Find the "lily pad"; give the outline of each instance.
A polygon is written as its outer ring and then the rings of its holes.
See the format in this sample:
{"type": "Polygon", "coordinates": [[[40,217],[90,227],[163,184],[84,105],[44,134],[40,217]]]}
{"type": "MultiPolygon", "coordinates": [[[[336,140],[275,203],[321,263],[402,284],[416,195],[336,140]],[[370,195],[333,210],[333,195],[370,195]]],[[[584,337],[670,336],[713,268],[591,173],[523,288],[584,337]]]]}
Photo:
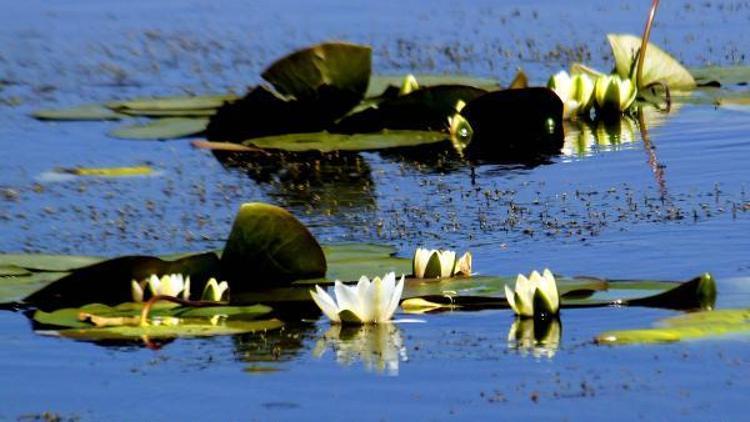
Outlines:
{"type": "Polygon", "coordinates": [[[0,303],[8,303],[19,302],[27,296],[43,288],[53,282],[70,274],[67,272],[29,272],[25,275],[7,275],[8,267],[0,267],[0,271],[7,274],[0,274],[0,303]]]}
{"type": "Polygon", "coordinates": [[[219,108],[227,101],[237,100],[237,96],[232,94],[226,94],[224,95],[184,96],[177,96],[146,98],[139,98],[126,101],[109,103],[107,106],[112,109],[134,114],[145,114],[141,112],[148,111],[153,112],[157,111],[168,112],[176,112],[181,111],[186,112],[202,110],[211,110],[219,108]]]}
{"type": "MultiPolygon", "coordinates": [[[[655,45],[649,43],[647,47],[640,88],[655,82],[664,82],[672,89],[677,90],[687,90],[695,88],[696,83],[692,75],[676,60],[655,45]]],[[[627,34],[609,34],[607,37],[611,46],[615,62],[616,71],[622,78],[630,78],[635,76],[639,52],[642,44],[642,38],[627,34]]]]}
{"type": "MultiPolygon", "coordinates": [[[[40,310],[34,311],[33,320],[38,323],[55,327],[82,328],[91,327],[91,323],[80,320],[79,315],[85,313],[107,318],[118,317],[139,317],[144,303],[125,303],[115,306],[109,306],[102,304],[90,304],[77,308],[64,308],[48,312],[40,310]]],[[[209,318],[219,315],[236,319],[250,320],[257,319],[270,313],[273,309],[263,305],[239,306],[183,307],[165,303],[165,307],[156,305],[150,313],[150,317],[201,318],[209,318]]]]}
{"type": "Polygon", "coordinates": [[[235,219],[221,258],[222,273],[232,286],[233,292],[256,288],[265,285],[276,285],[290,282],[297,279],[321,277],[326,274],[326,260],[320,245],[306,227],[290,213],[282,208],[264,203],[246,203],[241,206],[235,219]]]}
{"type": "Polygon", "coordinates": [[[277,329],[282,327],[283,323],[276,319],[254,321],[230,320],[216,326],[205,320],[199,319],[197,320],[188,320],[176,325],[119,326],[97,328],[75,328],[49,332],[45,333],[77,340],[86,341],[109,341],[166,339],[180,337],[202,337],[232,335],[277,329]]]}
{"type": "Polygon", "coordinates": [[[745,334],[750,333],[750,309],[726,309],[725,310],[707,311],[687,314],[665,319],[658,323],[656,328],[643,329],[610,331],[602,333],[596,336],[595,341],[599,344],[621,345],[626,344],[645,344],[668,343],[686,340],[692,340],[710,338],[730,334],[745,334]]]}
{"type": "Polygon", "coordinates": [[[0,254],[0,267],[9,266],[19,267],[28,270],[36,272],[68,272],[78,268],[99,263],[107,258],[84,256],[60,255],[38,254],[0,254]]]}
{"type": "Polygon", "coordinates": [[[710,66],[712,67],[696,68],[689,69],[691,73],[699,85],[718,86],[745,85],[750,84],[750,66],[732,66],[726,67],[710,66]]]}
{"type": "Polygon", "coordinates": [[[98,104],[90,104],[86,105],[82,105],[65,108],[55,109],[47,109],[35,111],[32,115],[35,118],[40,120],[61,121],[88,121],[111,120],[118,120],[127,117],[108,108],[98,104]]]}
{"type": "Polygon", "coordinates": [[[126,139],[145,140],[152,139],[156,140],[175,139],[196,135],[203,132],[208,124],[208,119],[204,118],[195,118],[173,117],[169,118],[157,119],[145,124],[132,125],[116,128],[108,133],[109,135],[116,138],[126,139]]]}
{"type": "Polygon", "coordinates": [[[281,150],[291,152],[299,152],[316,151],[324,153],[338,151],[371,151],[384,149],[419,146],[420,145],[440,143],[449,139],[447,134],[439,132],[398,130],[391,131],[388,130],[376,133],[368,133],[347,135],[325,132],[290,134],[250,139],[242,144],[270,150],[281,150]]]}

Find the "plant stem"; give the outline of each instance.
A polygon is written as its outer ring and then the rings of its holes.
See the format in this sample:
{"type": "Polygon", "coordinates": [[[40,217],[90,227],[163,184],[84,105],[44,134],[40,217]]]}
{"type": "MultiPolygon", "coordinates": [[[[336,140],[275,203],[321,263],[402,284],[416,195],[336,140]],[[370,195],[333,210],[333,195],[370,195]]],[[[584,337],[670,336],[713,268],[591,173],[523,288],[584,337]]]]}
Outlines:
{"type": "Polygon", "coordinates": [[[638,65],[636,79],[636,86],[639,90],[642,86],[642,75],[647,47],[650,37],[651,31],[659,3],[659,0],[652,0],[652,4],[649,13],[645,26],[643,34],[641,47],[639,52],[638,65]]]}

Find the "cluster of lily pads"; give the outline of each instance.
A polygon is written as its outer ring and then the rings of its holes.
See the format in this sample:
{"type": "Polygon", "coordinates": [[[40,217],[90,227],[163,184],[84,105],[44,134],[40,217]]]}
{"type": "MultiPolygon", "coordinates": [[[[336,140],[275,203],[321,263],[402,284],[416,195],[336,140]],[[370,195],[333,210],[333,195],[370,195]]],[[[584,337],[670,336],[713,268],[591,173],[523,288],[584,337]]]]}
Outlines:
{"type": "MultiPolygon", "coordinates": [[[[160,257],[128,256],[109,258],[39,255],[0,255],[0,300],[6,307],[27,309],[38,332],[94,342],[148,342],[186,336],[224,335],[278,329],[291,320],[318,318],[321,311],[336,325],[388,325],[400,308],[404,313],[426,315],[437,312],[485,309],[512,309],[516,315],[509,336],[521,350],[533,343],[542,355],[550,355],[560,330],[559,310],[567,307],[578,308],[606,306],[645,306],[681,310],[712,310],[716,294],[714,279],[708,274],[683,283],[636,280],[612,280],[554,275],[549,270],[513,277],[482,275],[475,272],[470,252],[458,257],[454,251],[418,248],[411,259],[395,256],[396,250],[388,246],[367,244],[337,244],[320,246],[308,229],[286,210],[269,204],[249,203],[241,206],[223,250],[160,257]],[[192,288],[202,292],[199,301],[191,298],[192,288]],[[533,341],[528,338],[529,332],[538,334],[533,341]],[[332,285],[335,299],[327,292],[332,285]]],[[[604,333],[596,338],[598,342],[671,341],[695,335],[683,325],[652,335],[638,336],[630,332],[604,333]]],[[[722,326],[723,332],[744,330],[748,324],[733,319],[722,326]]]]}

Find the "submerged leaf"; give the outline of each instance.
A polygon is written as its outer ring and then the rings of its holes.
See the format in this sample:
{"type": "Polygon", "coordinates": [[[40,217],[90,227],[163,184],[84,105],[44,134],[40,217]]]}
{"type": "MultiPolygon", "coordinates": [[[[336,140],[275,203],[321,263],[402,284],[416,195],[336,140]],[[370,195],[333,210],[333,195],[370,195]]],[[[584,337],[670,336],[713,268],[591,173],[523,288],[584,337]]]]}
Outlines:
{"type": "Polygon", "coordinates": [[[205,118],[195,118],[173,117],[167,118],[157,119],[145,124],[132,125],[116,128],[108,133],[109,135],[116,138],[140,140],[159,140],[183,138],[201,133],[205,130],[209,120],[205,118]]]}
{"type": "MultiPolygon", "coordinates": [[[[640,89],[656,82],[662,82],[668,85],[672,90],[695,89],[696,83],[691,74],[676,60],[655,45],[649,43],[646,52],[640,89]]],[[[623,78],[634,79],[637,65],[638,57],[642,41],[640,37],[626,34],[609,34],[607,37],[611,46],[615,62],[616,71],[623,78]]]]}
{"type": "Polygon", "coordinates": [[[67,169],[58,169],[58,171],[79,176],[113,177],[122,177],[135,176],[148,175],[153,173],[153,169],[149,166],[136,166],[132,167],[121,167],[99,168],[93,168],[79,167],[67,169]]]}
{"type": "Polygon", "coordinates": [[[118,120],[127,117],[108,108],[98,104],[90,104],[88,105],[83,105],[57,109],[47,109],[35,111],[32,115],[35,118],[40,120],[63,121],[86,121],[109,120],[118,120]]]}
{"type": "Polygon", "coordinates": [[[395,130],[375,133],[369,133],[348,135],[325,132],[291,134],[256,138],[248,140],[243,144],[265,149],[272,149],[296,152],[316,151],[325,153],[336,151],[367,151],[394,148],[419,146],[420,145],[439,143],[447,140],[448,136],[444,133],[421,131],[395,130]]]}

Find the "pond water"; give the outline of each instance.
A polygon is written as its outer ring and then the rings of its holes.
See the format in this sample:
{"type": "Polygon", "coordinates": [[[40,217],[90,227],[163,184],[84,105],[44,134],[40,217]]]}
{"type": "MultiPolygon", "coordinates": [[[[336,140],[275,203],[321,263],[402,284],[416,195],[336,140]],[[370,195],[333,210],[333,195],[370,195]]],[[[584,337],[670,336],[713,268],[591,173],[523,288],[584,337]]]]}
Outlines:
{"type": "MultiPolygon", "coordinates": [[[[606,32],[640,32],[648,2],[573,1],[432,1],[367,2],[363,1],[157,2],[136,0],[125,3],[111,1],[7,2],[0,17],[0,149],[0,252],[38,252],[100,255],[173,253],[222,247],[238,205],[248,201],[265,201],[288,207],[324,243],[351,241],[393,244],[406,257],[420,244],[473,251],[475,270],[483,274],[513,274],[547,266],[562,274],[586,274],[612,278],[686,280],[708,270],[718,279],[718,308],[750,306],[750,166],[750,116],[747,112],[688,104],[650,121],[647,143],[639,133],[632,142],[556,157],[540,167],[486,164],[473,168],[451,157],[366,153],[325,163],[314,173],[306,163],[268,169],[252,163],[221,162],[209,152],[193,149],[189,141],[147,142],[113,140],[104,134],[118,123],[44,123],[27,117],[36,108],[159,94],[221,92],[255,83],[263,66],[291,49],[331,38],[372,44],[377,73],[465,73],[509,80],[520,65],[539,83],[570,60],[581,60],[603,69],[608,62],[606,32]],[[156,176],[107,180],[52,180],[47,173],[57,167],[138,165],[144,162],[159,170],[156,176]]],[[[605,347],[592,345],[593,336],[605,330],[645,326],[677,312],[640,308],[564,310],[559,347],[536,351],[518,350],[507,343],[514,316],[507,310],[421,315],[422,323],[404,323],[372,330],[337,332],[324,320],[295,322],[280,332],[196,340],[176,340],[155,351],[140,347],[107,347],[35,334],[23,313],[0,311],[0,419],[35,417],[44,412],[81,419],[286,419],[323,415],[335,419],[363,419],[539,416],[550,420],[576,417],[738,419],[744,414],[750,361],[747,335],[660,346],[605,347]]],[[[665,2],[659,12],[653,40],[690,66],[743,64],[750,37],[745,37],[750,4],[735,1],[665,2]]]]}

